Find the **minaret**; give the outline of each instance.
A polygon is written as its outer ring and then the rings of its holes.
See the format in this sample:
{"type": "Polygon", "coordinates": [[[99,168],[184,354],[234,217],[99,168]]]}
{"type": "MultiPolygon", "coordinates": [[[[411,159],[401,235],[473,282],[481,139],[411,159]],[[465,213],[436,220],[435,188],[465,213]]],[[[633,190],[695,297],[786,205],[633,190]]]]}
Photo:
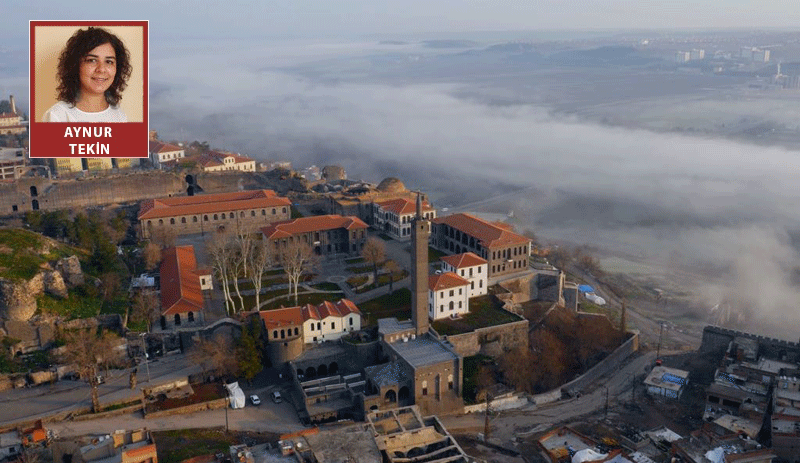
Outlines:
{"type": "Polygon", "coordinates": [[[428,332],[429,323],[428,312],[428,246],[431,227],[430,221],[423,219],[421,193],[417,192],[416,205],[416,217],[412,223],[411,239],[412,281],[412,321],[418,336],[428,332]]]}
{"type": "Polygon", "coordinates": [[[10,95],[9,100],[10,106],[10,110],[11,114],[17,114],[15,103],[15,100],[13,95],[10,95]]]}

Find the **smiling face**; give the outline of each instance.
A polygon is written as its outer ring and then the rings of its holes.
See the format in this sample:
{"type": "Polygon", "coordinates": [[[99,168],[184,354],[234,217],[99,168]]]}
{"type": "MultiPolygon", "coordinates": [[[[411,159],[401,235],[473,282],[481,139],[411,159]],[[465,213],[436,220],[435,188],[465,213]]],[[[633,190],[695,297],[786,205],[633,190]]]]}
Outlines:
{"type": "Polygon", "coordinates": [[[109,89],[113,82],[116,74],[116,66],[117,64],[115,50],[109,42],[96,47],[88,52],[81,60],[80,67],[80,79],[81,93],[84,95],[102,95],[109,89]]]}

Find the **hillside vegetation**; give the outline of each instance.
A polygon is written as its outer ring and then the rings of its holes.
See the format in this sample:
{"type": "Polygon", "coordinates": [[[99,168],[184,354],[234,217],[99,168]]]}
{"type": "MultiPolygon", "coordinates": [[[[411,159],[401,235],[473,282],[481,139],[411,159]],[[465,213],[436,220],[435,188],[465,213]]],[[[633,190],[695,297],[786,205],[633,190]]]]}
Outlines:
{"type": "Polygon", "coordinates": [[[42,268],[45,264],[71,255],[80,254],[75,248],[65,245],[33,232],[22,229],[0,229],[0,277],[15,280],[27,280],[34,277],[42,268]]]}

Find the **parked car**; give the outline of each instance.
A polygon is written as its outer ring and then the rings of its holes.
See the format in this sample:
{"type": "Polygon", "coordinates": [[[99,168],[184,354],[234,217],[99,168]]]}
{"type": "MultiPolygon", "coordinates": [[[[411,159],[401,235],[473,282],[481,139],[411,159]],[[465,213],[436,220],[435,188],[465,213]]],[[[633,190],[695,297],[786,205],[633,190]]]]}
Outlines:
{"type": "Polygon", "coordinates": [[[279,391],[273,391],[271,394],[271,398],[273,402],[277,404],[282,402],[282,397],[279,391]]]}
{"type": "Polygon", "coordinates": [[[250,396],[250,400],[252,404],[252,405],[256,406],[260,405],[261,402],[259,397],[255,394],[250,396]]]}

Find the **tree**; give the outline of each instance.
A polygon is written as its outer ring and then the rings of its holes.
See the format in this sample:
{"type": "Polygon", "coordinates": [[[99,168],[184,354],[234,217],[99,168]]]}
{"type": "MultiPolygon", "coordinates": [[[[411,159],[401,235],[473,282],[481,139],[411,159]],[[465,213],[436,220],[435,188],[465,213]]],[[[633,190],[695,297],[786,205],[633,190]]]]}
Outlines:
{"type": "Polygon", "coordinates": [[[395,273],[399,272],[403,269],[395,260],[389,260],[384,264],[384,268],[388,271],[389,277],[389,294],[393,293],[393,287],[394,277],[395,273]]]}
{"type": "Polygon", "coordinates": [[[572,255],[569,250],[564,247],[555,247],[549,251],[548,256],[549,261],[556,267],[561,270],[566,271],[568,267],[572,260],[572,255]]]}
{"type": "Polygon", "coordinates": [[[279,251],[279,261],[285,272],[289,281],[289,296],[294,295],[294,304],[298,305],[298,291],[299,283],[303,275],[311,272],[316,265],[316,256],[311,246],[291,236],[288,241],[283,241],[279,251]]]}
{"type": "Polygon", "coordinates": [[[239,371],[244,378],[250,381],[263,369],[261,351],[258,340],[255,334],[249,325],[245,325],[242,330],[242,334],[237,343],[237,351],[238,367],[239,371]]]}
{"type": "Polygon", "coordinates": [[[232,375],[238,373],[238,364],[231,338],[219,334],[214,337],[209,339],[203,338],[196,342],[189,354],[192,361],[200,366],[205,376],[205,372],[212,372],[218,375],[223,376],[232,375]]]}
{"type": "MultiPolygon", "coordinates": [[[[160,314],[160,303],[154,290],[143,290],[136,293],[133,298],[132,305],[130,308],[130,320],[136,323],[145,323],[148,333],[151,329],[153,320],[157,319],[160,314]]],[[[127,320],[124,321],[124,327],[127,327],[127,320]]],[[[126,319],[128,315],[128,310],[126,310],[126,319]]]]}
{"type": "Polygon", "coordinates": [[[384,261],[385,257],[385,246],[382,240],[374,237],[370,237],[363,246],[361,254],[365,261],[373,265],[374,284],[377,288],[378,282],[378,265],[384,261]]]}
{"type": "Polygon", "coordinates": [[[146,244],[142,249],[142,257],[146,271],[152,271],[156,269],[159,265],[161,261],[161,248],[155,243],[151,241],[146,244]]]}
{"type": "Polygon", "coordinates": [[[260,294],[263,284],[262,278],[266,269],[272,267],[274,263],[273,255],[263,240],[254,243],[249,262],[246,266],[247,273],[255,291],[255,310],[260,309],[260,294]]]}
{"type": "Polygon", "coordinates": [[[232,314],[235,310],[235,305],[230,293],[229,280],[231,271],[230,270],[231,259],[230,256],[231,250],[229,245],[228,238],[224,233],[217,232],[211,234],[210,238],[206,243],[206,249],[210,258],[213,272],[222,289],[225,302],[226,311],[228,315],[232,314]]]}
{"type": "Polygon", "coordinates": [[[97,413],[100,409],[98,390],[98,366],[103,363],[108,363],[111,359],[110,354],[113,350],[112,347],[116,336],[107,331],[94,331],[94,329],[82,330],[65,331],[64,336],[66,344],[63,362],[76,365],[81,378],[88,380],[91,390],[92,413],[97,413]]]}

